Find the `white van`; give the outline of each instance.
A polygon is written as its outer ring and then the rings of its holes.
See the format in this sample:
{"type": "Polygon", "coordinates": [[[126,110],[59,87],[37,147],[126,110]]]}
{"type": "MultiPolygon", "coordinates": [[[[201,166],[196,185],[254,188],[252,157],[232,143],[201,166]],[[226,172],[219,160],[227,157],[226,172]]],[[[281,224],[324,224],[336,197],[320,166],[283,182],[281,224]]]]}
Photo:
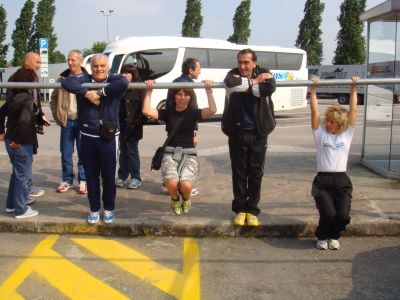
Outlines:
{"type": "MultiPolygon", "coordinates": [[[[256,52],[259,66],[270,69],[276,80],[308,80],[308,74],[306,66],[307,57],[305,51],[295,48],[284,48],[272,46],[237,45],[223,40],[196,38],[159,36],[145,36],[143,37],[129,37],[109,44],[104,51],[109,59],[111,74],[119,73],[122,65],[132,63],[136,64],[143,80],[153,79],[157,82],[171,82],[181,75],[181,67],[184,60],[188,58],[195,58],[201,63],[201,73],[197,82],[207,79],[217,82],[222,82],[229,70],[236,67],[237,63],[236,55],[240,49],[251,48],[256,52]]],[[[306,95],[307,87],[280,87],[273,95],[275,110],[285,110],[303,107],[307,105],[306,95]]],[[[224,106],[225,94],[224,89],[214,89],[214,95],[217,106],[217,115],[222,115],[224,106]]],[[[158,107],[162,106],[168,90],[154,89],[152,99],[152,107],[158,107]]],[[[199,108],[207,106],[207,99],[204,90],[196,88],[196,92],[199,108]]],[[[86,57],[84,63],[90,62],[90,57],[86,57]]]]}
{"type": "MultiPolygon", "coordinates": [[[[366,65],[357,65],[309,65],[308,68],[310,80],[312,76],[317,76],[324,80],[329,79],[351,79],[352,76],[358,76],[361,78],[366,78],[366,65]]],[[[333,86],[322,86],[318,87],[317,92],[317,98],[337,98],[339,104],[348,104],[350,97],[350,89],[349,85],[343,85],[337,86],[331,85],[333,86]]],[[[365,90],[365,86],[361,85],[357,85],[358,103],[363,104],[364,100],[365,90]]]]}

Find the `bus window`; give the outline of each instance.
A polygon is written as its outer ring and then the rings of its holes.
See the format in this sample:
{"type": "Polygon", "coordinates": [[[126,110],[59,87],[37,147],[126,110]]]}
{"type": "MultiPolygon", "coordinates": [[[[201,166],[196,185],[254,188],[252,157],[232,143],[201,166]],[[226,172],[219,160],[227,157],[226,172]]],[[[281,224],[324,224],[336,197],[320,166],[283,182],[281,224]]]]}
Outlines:
{"type": "Polygon", "coordinates": [[[303,59],[304,56],[302,54],[288,53],[277,53],[277,65],[276,69],[279,70],[298,70],[301,68],[303,59]]]}
{"type": "Polygon", "coordinates": [[[112,65],[110,69],[110,74],[118,74],[120,67],[121,61],[124,55],[122,54],[118,55],[115,55],[114,59],[113,57],[112,65]]]}
{"type": "Polygon", "coordinates": [[[127,59],[131,59],[131,63],[136,62],[140,74],[143,80],[156,79],[170,72],[175,64],[178,52],[178,49],[158,49],[153,51],[151,50],[145,51],[141,51],[129,54],[124,62],[125,65],[127,59]]]}
{"type": "Polygon", "coordinates": [[[208,59],[207,49],[201,48],[186,48],[185,51],[184,57],[184,61],[188,58],[194,58],[198,60],[202,68],[209,68],[208,59]]]}
{"type": "Polygon", "coordinates": [[[125,59],[124,64],[132,64],[136,65],[137,63],[137,59],[135,54],[129,54],[125,59]]]}
{"type": "Polygon", "coordinates": [[[267,68],[271,70],[275,70],[276,68],[276,53],[274,52],[257,52],[256,50],[257,59],[257,63],[260,67],[267,68]]]}
{"type": "Polygon", "coordinates": [[[225,50],[213,49],[209,49],[209,68],[227,69],[231,69],[237,66],[237,50],[225,50]]]}

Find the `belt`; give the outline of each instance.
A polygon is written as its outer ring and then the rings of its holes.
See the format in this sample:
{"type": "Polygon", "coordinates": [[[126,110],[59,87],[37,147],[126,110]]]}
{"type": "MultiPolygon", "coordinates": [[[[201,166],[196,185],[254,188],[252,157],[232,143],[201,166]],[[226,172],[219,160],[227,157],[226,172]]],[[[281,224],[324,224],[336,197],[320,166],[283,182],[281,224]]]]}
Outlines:
{"type": "Polygon", "coordinates": [[[167,146],[165,150],[165,153],[172,153],[173,155],[173,159],[179,161],[182,159],[182,156],[193,155],[197,156],[197,151],[195,148],[191,148],[173,147],[167,146]]]}

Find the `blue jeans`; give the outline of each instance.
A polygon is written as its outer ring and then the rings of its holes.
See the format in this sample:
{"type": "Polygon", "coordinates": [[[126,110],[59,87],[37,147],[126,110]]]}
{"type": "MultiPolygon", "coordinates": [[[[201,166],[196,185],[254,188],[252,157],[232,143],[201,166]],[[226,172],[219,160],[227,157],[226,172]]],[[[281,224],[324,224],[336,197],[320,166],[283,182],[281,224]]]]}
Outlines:
{"type": "Polygon", "coordinates": [[[118,177],[123,180],[126,180],[130,174],[132,179],[135,178],[141,181],[140,172],[140,162],[138,144],[138,140],[132,137],[128,139],[124,136],[120,136],[119,142],[120,150],[119,162],[118,177]]]}
{"type": "Polygon", "coordinates": [[[27,209],[26,201],[28,197],[28,181],[31,180],[32,173],[33,153],[33,145],[23,144],[17,149],[13,149],[8,145],[12,142],[10,140],[6,140],[5,143],[6,147],[12,166],[12,173],[10,179],[8,193],[6,203],[6,207],[10,209],[15,209],[15,215],[20,215],[24,214],[27,209]]]}
{"type": "Polygon", "coordinates": [[[72,184],[74,179],[73,164],[74,142],[76,142],[76,145],[78,157],[78,181],[86,181],[85,173],[81,159],[80,142],[80,134],[78,120],[67,120],[66,127],[61,127],[60,146],[62,169],[62,175],[63,181],[72,184]]]}

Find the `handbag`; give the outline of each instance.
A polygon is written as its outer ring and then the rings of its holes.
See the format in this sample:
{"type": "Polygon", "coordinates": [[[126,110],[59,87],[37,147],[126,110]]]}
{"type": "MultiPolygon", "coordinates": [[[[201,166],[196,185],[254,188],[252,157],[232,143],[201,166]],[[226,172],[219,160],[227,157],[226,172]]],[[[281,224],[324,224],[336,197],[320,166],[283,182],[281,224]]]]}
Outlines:
{"type": "Polygon", "coordinates": [[[177,121],[174,128],[168,136],[163,145],[163,146],[157,148],[156,152],[153,156],[151,164],[151,170],[159,170],[161,167],[163,155],[164,155],[166,147],[173,137],[186,115],[186,109],[183,114],[177,121]]]}
{"type": "Polygon", "coordinates": [[[165,148],[163,147],[158,147],[152,159],[151,164],[151,170],[159,170],[161,167],[163,155],[165,151],[165,148]]]}

